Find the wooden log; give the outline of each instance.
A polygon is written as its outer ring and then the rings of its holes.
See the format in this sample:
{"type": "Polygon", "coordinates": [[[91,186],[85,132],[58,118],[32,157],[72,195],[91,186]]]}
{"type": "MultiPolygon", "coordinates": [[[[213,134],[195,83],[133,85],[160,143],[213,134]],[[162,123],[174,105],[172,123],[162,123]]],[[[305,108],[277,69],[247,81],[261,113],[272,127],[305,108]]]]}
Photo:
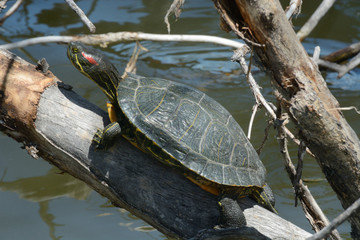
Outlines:
{"type": "Polygon", "coordinates": [[[360,52],[360,42],[356,42],[358,43],[354,43],[342,49],[336,51],[325,56],[324,56],[320,58],[326,61],[340,63],[348,60],[348,59],[353,57],[360,52]]]}
{"type": "MultiPolygon", "coordinates": [[[[360,197],[360,141],[356,134],[347,122],[339,109],[339,104],[328,88],[316,65],[307,54],[297,37],[278,0],[260,0],[256,1],[248,0],[214,0],[215,4],[228,26],[240,37],[246,36],[250,41],[258,43],[253,48],[262,64],[272,76],[272,84],[277,88],[275,92],[283,110],[287,112],[299,130],[299,136],[315,156],[330,185],[336,193],[344,208],[348,207],[360,197]]],[[[352,225],[352,236],[360,239],[360,210],[349,219],[352,225]]]]}
{"type": "MultiPolygon", "coordinates": [[[[120,137],[114,146],[107,151],[94,151],[91,140],[97,128],[101,128],[108,123],[108,118],[105,112],[82,98],[57,79],[51,72],[44,74],[36,70],[34,66],[6,51],[0,50],[0,87],[1,91],[0,106],[0,115],[1,119],[0,130],[16,140],[25,144],[29,152],[35,157],[39,156],[56,166],[60,169],[85,182],[99,193],[110,200],[116,206],[124,208],[150,224],[168,236],[183,239],[196,237],[199,231],[206,229],[212,229],[218,224],[219,216],[219,209],[217,197],[201,189],[182,175],[142,152],[120,137]]],[[[252,200],[245,198],[241,202],[249,226],[255,228],[262,238],[304,239],[310,234],[269,211],[255,204],[252,200]]]]}

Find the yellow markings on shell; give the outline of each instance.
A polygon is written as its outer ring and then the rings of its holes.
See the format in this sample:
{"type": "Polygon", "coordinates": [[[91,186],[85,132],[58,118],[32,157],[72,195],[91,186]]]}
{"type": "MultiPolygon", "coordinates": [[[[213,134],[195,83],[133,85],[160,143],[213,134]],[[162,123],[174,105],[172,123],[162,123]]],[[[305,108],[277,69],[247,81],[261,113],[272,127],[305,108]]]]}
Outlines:
{"type": "Polygon", "coordinates": [[[244,166],[246,161],[246,157],[244,157],[244,159],[242,163],[242,166],[244,166]]]}
{"type": "Polygon", "coordinates": [[[179,141],[183,140],[182,139],[186,134],[193,126],[199,114],[200,110],[201,109],[199,109],[196,115],[191,124],[181,137],[180,136],[179,141]]]}
{"type": "Polygon", "coordinates": [[[157,82],[152,79],[151,81],[156,85],[160,87],[160,86],[157,82]]]}
{"type": "Polygon", "coordinates": [[[157,106],[148,114],[145,116],[147,117],[157,110],[159,108],[163,101],[166,95],[167,94],[164,94],[161,100],[157,106]]]}

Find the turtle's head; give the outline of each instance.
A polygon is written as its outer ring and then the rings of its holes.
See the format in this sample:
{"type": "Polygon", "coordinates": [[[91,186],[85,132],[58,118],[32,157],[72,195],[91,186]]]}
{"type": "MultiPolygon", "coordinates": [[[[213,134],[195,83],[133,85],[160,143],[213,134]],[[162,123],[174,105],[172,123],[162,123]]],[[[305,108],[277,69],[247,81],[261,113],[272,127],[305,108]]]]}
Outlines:
{"type": "Polygon", "coordinates": [[[71,42],[68,47],[67,55],[73,65],[83,74],[95,82],[107,96],[111,102],[117,102],[117,88],[121,77],[120,76],[117,70],[111,62],[107,59],[105,55],[93,48],[82,44],[78,42],[71,42]]]}

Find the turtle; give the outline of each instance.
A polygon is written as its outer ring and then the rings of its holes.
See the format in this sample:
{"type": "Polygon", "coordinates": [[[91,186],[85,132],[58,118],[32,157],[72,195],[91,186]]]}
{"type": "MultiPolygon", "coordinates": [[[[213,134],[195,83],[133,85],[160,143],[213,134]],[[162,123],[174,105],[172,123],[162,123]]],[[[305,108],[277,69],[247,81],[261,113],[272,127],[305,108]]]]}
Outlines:
{"type": "Polygon", "coordinates": [[[226,217],[223,225],[229,226],[247,224],[242,211],[238,206],[231,206],[237,203],[237,199],[247,196],[253,197],[258,203],[275,212],[272,192],[265,182],[266,170],[257,153],[239,125],[228,111],[216,101],[202,92],[194,88],[178,82],[157,78],[141,76],[129,73],[123,80],[116,68],[103,53],[91,47],[78,42],[71,42],[68,47],[67,54],[72,64],[83,74],[95,82],[108,98],[108,112],[111,123],[103,129],[98,129],[93,139],[97,150],[106,150],[112,145],[119,134],[138,148],[170,167],[178,170],[191,181],[212,194],[219,196],[222,215],[226,217]],[[239,216],[232,220],[225,216],[234,214],[239,216]],[[228,209],[232,209],[229,213],[228,209]]]}

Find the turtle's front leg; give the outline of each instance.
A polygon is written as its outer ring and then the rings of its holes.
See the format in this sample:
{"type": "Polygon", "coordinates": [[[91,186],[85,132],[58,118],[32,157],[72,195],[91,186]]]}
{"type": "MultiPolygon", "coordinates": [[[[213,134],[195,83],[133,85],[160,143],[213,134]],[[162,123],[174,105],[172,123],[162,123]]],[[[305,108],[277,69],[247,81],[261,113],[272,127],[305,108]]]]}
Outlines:
{"type": "Polygon", "coordinates": [[[98,128],[93,138],[93,142],[95,142],[95,149],[108,149],[113,144],[115,139],[121,132],[121,128],[119,123],[117,122],[112,122],[103,129],[98,128]]]}

